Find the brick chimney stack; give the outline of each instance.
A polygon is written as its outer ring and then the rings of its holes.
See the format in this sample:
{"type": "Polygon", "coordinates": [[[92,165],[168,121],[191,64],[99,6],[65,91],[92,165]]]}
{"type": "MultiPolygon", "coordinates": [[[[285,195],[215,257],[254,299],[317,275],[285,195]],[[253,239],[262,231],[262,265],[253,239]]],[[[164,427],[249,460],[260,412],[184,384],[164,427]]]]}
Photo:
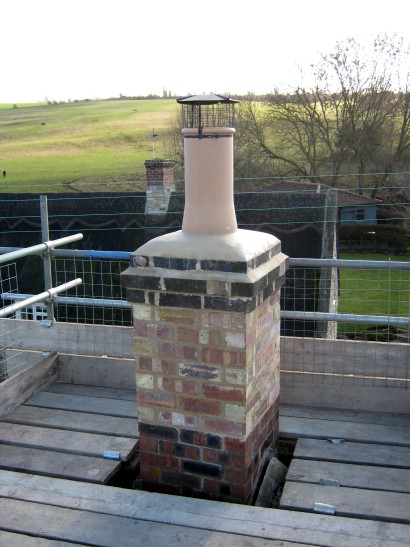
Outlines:
{"type": "Polygon", "coordinates": [[[133,305],[137,378],[137,397],[139,418],[141,477],[143,487],[149,490],[248,504],[253,499],[263,469],[276,445],[278,429],[279,387],[279,350],[280,322],[279,295],[287,265],[287,257],[281,253],[280,241],[268,234],[237,229],[233,200],[233,109],[235,101],[219,95],[189,97],[178,100],[183,109],[186,176],[186,202],[182,230],[153,239],[134,252],[130,266],[122,275],[122,282],[133,305]]]}

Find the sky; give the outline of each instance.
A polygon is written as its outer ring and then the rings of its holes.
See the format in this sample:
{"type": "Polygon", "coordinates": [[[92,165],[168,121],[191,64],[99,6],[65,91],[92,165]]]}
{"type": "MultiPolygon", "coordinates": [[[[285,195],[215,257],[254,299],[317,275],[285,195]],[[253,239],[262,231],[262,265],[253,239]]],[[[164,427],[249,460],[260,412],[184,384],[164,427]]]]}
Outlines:
{"type": "Polygon", "coordinates": [[[381,32],[398,35],[410,40],[410,2],[406,0],[345,0],[339,3],[328,0],[293,0],[288,2],[271,0],[233,1],[211,0],[2,0],[0,7],[0,103],[12,103],[104,98],[131,95],[163,94],[164,90],[178,96],[213,92],[223,94],[269,93],[275,88],[304,84],[297,66],[305,67],[316,60],[318,54],[331,51],[336,42],[352,36],[363,42],[381,32]]]}

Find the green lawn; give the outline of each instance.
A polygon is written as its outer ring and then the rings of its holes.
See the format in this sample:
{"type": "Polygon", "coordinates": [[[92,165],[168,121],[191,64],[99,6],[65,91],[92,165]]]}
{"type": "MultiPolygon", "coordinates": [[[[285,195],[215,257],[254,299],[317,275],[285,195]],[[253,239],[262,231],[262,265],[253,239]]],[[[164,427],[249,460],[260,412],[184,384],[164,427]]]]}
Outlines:
{"type": "MultiPolygon", "coordinates": [[[[350,270],[342,268],[340,272],[339,283],[339,313],[353,313],[363,315],[386,315],[408,317],[410,313],[410,270],[350,270]]],[[[352,260],[359,260],[395,261],[410,262],[410,257],[406,256],[388,256],[380,254],[360,253],[342,253],[340,258],[352,260]]],[[[359,332],[367,329],[367,325],[357,325],[340,323],[338,330],[340,334],[351,332],[359,332]]]]}
{"type": "Polygon", "coordinates": [[[84,182],[90,190],[90,183],[118,181],[123,183],[127,181],[144,180],[144,161],[152,157],[152,128],[160,134],[156,139],[156,155],[164,155],[161,134],[175,114],[177,106],[175,99],[149,100],[88,101],[53,105],[18,105],[18,109],[10,105],[0,105],[0,171],[7,170],[7,176],[1,179],[0,192],[25,192],[74,191],[85,187],[84,182]]]}

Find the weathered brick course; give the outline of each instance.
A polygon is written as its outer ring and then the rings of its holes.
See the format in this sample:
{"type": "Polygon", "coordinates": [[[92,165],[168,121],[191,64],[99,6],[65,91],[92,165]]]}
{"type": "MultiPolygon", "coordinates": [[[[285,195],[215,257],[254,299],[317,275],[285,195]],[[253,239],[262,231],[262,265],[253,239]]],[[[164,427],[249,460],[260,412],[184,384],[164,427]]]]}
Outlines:
{"type": "Polygon", "coordinates": [[[137,391],[140,425],[141,476],[143,487],[159,491],[237,502],[248,503],[254,494],[268,449],[275,445],[278,433],[279,361],[279,289],[284,270],[278,264],[269,272],[266,265],[274,255],[268,250],[260,256],[245,262],[203,261],[176,258],[148,257],[149,267],[129,269],[124,279],[138,271],[141,279],[130,283],[129,292],[132,296],[137,370],[137,391]],[[258,267],[264,272],[259,278],[242,275],[258,267]]]}

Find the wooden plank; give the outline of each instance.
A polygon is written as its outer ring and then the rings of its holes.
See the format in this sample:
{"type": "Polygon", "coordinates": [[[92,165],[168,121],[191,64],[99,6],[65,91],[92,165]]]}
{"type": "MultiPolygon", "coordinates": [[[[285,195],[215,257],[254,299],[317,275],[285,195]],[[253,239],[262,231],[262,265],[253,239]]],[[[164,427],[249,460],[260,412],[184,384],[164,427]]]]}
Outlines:
{"type": "Polygon", "coordinates": [[[296,337],[281,337],[281,371],[296,371],[308,373],[335,374],[376,377],[409,378],[408,362],[410,349],[408,344],[394,343],[352,341],[348,340],[333,340],[296,337]]]}
{"type": "MultiPolygon", "coordinates": [[[[306,370],[310,361],[314,366],[316,372],[352,374],[369,374],[373,376],[380,374],[385,377],[387,363],[391,363],[387,370],[393,377],[406,377],[409,349],[408,344],[399,344],[342,340],[329,340],[294,337],[283,337],[281,341],[281,370],[306,370]]],[[[58,351],[66,354],[118,356],[135,359],[132,327],[105,326],[55,322],[47,331],[47,340],[44,339],[44,329],[38,322],[26,320],[4,319],[0,324],[0,336],[7,333],[12,329],[19,328],[19,349],[58,351]]]]}
{"type": "Polygon", "coordinates": [[[50,409],[23,405],[15,410],[13,413],[3,418],[3,421],[7,423],[15,423],[60,429],[64,430],[85,432],[133,438],[138,438],[138,423],[137,419],[108,416],[50,409]]]}
{"type": "Polygon", "coordinates": [[[116,388],[135,389],[135,356],[128,358],[99,357],[78,355],[70,355],[61,353],[62,349],[59,349],[59,379],[61,382],[87,385],[104,386],[116,388]]]}
{"type": "Polygon", "coordinates": [[[328,504],[334,506],[336,515],[393,522],[406,524],[410,524],[410,494],[352,488],[345,488],[286,481],[280,503],[280,508],[304,511],[312,511],[315,503],[328,504]]]}
{"type": "MultiPolygon", "coordinates": [[[[44,359],[44,355],[42,351],[22,350],[17,350],[6,348],[3,354],[4,357],[7,362],[7,368],[8,372],[12,374],[14,368],[24,369],[34,365],[38,363],[44,359]]],[[[7,335],[1,340],[4,343],[13,343],[7,335]]]]}
{"type": "Polygon", "coordinates": [[[365,489],[406,493],[410,493],[410,470],[340,463],[321,461],[302,460],[294,458],[291,463],[287,475],[286,480],[297,482],[301,482],[319,484],[322,478],[338,481],[339,485],[343,487],[361,488],[365,489]]]}
{"type": "Polygon", "coordinates": [[[26,472],[45,475],[60,478],[66,478],[71,480],[84,481],[105,484],[119,470],[121,463],[117,461],[110,460],[63,453],[56,453],[51,451],[5,445],[1,445],[0,456],[0,468],[15,471],[26,472]]]}
{"type": "Polygon", "coordinates": [[[137,418],[137,405],[135,401],[108,399],[78,395],[74,395],[46,392],[42,392],[26,402],[25,406],[34,406],[46,408],[73,411],[111,416],[130,418],[137,418]]]}
{"type": "Polygon", "coordinates": [[[20,405],[50,384],[56,381],[57,375],[58,355],[54,353],[44,358],[35,365],[19,372],[0,384],[0,417],[1,417],[11,412],[20,405]]]}
{"type": "Polygon", "coordinates": [[[42,538],[34,537],[17,533],[8,532],[0,530],[0,545],[11,547],[71,547],[75,545],[81,547],[82,544],[68,542],[64,542],[58,541],[51,539],[50,540],[42,538]]]}
{"type": "MultiPolygon", "coordinates": [[[[66,541],[78,542],[107,547],[118,547],[118,545],[138,545],[139,539],[146,545],[179,545],[184,547],[217,545],[223,547],[230,547],[234,545],[239,547],[288,546],[295,545],[294,543],[271,540],[248,536],[243,538],[235,534],[223,533],[158,523],[153,523],[142,520],[131,519],[107,514],[103,515],[95,513],[9,499],[0,499],[0,509],[2,517],[0,527],[6,528],[13,531],[20,531],[47,538],[55,538],[66,541]]],[[[307,545],[304,543],[297,543],[296,545],[307,545]]]]}
{"type": "Polygon", "coordinates": [[[410,469],[410,451],[407,447],[348,442],[343,442],[339,444],[333,444],[327,440],[311,439],[305,439],[299,438],[292,458],[296,458],[339,462],[390,467],[397,467],[410,469]]]}
{"type": "Polygon", "coordinates": [[[64,383],[60,381],[47,387],[44,391],[58,393],[104,398],[119,400],[136,401],[136,391],[135,387],[132,389],[116,388],[96,386],[64,383]]]}
{"type": "Polygon", "coordinates": [[[315,418],[327,420],[346,421],[353,422],[370,423],[382,425],[386,425],[405,426],[410,427],[410,414],[405,414],[381,412],[368,412],[360,410],[329,408],[322,408],[324,407],[284,404],[280,404],[280,415],[285,416],[301,417],[306,418],[315,418]]]}
{"type": "Polygon", "coordinates": [[[21,446],[95,457],[103,457],[104,451],[112,451],[119,452],[121,461],[125,462],[128,461],[135,451],[137,442],[136,439],[129,439],[122,437],[103,435],[73,431],[37,427],[25,425],[0,422],[0,444],[6,444],[16,446],[21,446]]]}
{"type": "Polygon", "coordinates": [[[60,322],[55,322],[45,331],[38,321],[10,319],[5,319],[0,322],[0,335],[5,335],[12,330],[18,329],[18,339],[14,345],[18,349],[22,349],[46,351],[56,351],[69,354],[76,353],[82,355],[102,355],[110,357],[122,357],[135,358],[135,352],[133,344],[134,335],[132,327],[109,326],[60,322]]]}
{"type": "MultiPolygon", "coordinates": [[[[298,542],[303,541],[313,545],[361,547],[365,545],[383,547],[396,547],[400,545],[408,545],[409,535],[409,528],[405,525],[354,519],[306,513],[296,514],[292,511],[270,509],[181,497],[81,483],[4,471],[0,471],[0,496],[72,508],[85,511],[92,511],[104,515],[108,514],[149,521],[201,529],[213,532],[226,532],[245,536],[298,542]]],[[[166,544],[172,544],[169,540],[166,544]]]]}
{"type": "Polygon", "coordinates": [[[410,428],[403,426],[387,426],[374,424],[332,421],[304,418],[281,416],[279,423],[279,430],[280,436],[288,438],[303,438],[330,439],[335,438],[358,442],[382,444],[402,446],[410,446],[410,428]]]}
{"type": "MultiPolygon", "coordinates": [[[[371,380],[359,385],[357,381],[351,385],[341,382],[337,382],[337,377],[329,377],[306,375],[300,380],[296,380],[292,374],[280,372],[281,390],[281,402],[285,404],[296,404],[308,406],[315,406],[380,412],[387,408],[394,413],[409,414],[408,389],[392,387],[382,387],[374,386],[371,380]]],[[[410,388],[410,380],[406,384],[410,388]]]]}

